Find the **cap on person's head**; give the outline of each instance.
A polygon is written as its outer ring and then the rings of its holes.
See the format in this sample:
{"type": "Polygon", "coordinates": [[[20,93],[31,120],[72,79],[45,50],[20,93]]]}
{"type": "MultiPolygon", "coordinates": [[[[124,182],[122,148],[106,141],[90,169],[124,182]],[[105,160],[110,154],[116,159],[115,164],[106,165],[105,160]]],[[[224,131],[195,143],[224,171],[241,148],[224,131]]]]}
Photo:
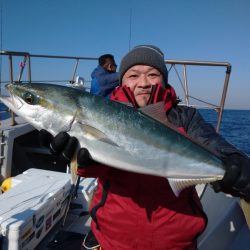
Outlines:
{"type": "Polygon", "coordinates": [[[120,84],[122,83],[122,79],[127,70],[132,67],[136,65],[147,65],[156,68],[163,75],[164,83],[166,86],[168,82],[168,72],[165,64],[163,52],[157,47],[152,45],[140,45],[135,47],[124,56],[120,64],[119,73],[119,78],[120,84]]]}

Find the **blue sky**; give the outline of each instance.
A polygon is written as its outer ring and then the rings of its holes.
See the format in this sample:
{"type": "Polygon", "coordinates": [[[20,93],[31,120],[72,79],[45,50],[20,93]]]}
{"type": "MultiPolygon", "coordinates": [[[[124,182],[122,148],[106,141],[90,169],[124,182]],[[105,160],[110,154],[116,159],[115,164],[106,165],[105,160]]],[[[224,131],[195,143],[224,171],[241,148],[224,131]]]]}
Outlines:
{"type": "MultiPolygon", "coordinates": [[[[232,64],[232,71],[225,108],[250,109],[250,79],[249,75],[250,67],[250,34],[249,30],[250,24],[250,0],[172,0],[130,0],[122,1],[108,0],[104,1],[96,0],[0,0],[2,8],[2,40],[1,50],[25,51],[35,54],[49,54],[56,55],[97,57],[105,53],[114,53],[118,66],[123,55],[131,48],[139,44],[154,44],[161,48],[165,55],[165,59],[173,59],[194,60],[228,62],[232,64]]],[[[210,72],[203,75],[198,75],[196,79],[197,94],[206,95],[209,99],[218,98],[215,88],[219,83],[210,79],[210,72]]],[[[51,67],[49,63],[42,68],[34,69],[37,74],[49,76],[55,73],[62,76],[67,73],[65,66],[51,67]]],[[[79,70],[78,74],[88,78],[91,71],[97,64],[93,62],[90,66],[84,65],[79,70]]],[[[67,66],[70,71],[68,79],[72,76],[73,65],[67,66]]],[[[221,74],[224,78],[224,69],[221,74]]],[[[170,82],[175,87],[176,83],[170,82]]]]}

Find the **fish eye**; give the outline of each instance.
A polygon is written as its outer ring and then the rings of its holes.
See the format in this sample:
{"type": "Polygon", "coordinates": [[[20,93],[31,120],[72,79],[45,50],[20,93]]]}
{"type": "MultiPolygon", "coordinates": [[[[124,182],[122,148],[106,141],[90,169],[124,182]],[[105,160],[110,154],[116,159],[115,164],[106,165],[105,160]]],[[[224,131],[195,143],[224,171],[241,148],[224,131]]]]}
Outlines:
{"type": "Polygon", "coordinates": [[[32,93],[28,92],[29,93],[25,93],[24,96],[24,101],[28,104],[34,105],[37,101],[36,95],[35,97],[32,93]]]}

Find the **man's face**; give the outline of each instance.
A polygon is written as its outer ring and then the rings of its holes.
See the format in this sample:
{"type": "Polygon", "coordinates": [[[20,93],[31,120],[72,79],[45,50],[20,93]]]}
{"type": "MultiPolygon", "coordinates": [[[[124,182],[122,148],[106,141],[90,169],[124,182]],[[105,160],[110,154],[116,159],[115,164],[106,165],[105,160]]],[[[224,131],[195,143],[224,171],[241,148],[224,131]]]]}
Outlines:
{"type": "Polygon", "coordinates": [[[111,73],[117,72],[116,71],[117,66],[115,62],[115,61],[108,58],[107,57],[105,64],[103,66],[104,69],[111,73]]]}
{"type": "Polygon", "coordinates": [[[158,83],[164,84],[163,83],[163,77],[161,73],[156,69],[150,66],[142,65],[136,65],[127,70],[122,79],[122,86],[126,86],[130,88],[133,93],[139,107],[145,107],[150,97],[152,86],[157,84],[158,83]]]}

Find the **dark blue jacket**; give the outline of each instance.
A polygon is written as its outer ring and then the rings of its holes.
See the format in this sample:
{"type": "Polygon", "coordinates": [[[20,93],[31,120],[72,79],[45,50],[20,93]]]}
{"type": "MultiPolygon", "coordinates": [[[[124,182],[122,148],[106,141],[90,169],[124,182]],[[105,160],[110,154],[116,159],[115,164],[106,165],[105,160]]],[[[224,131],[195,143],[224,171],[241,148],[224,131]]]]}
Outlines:
{"type": "Polygon", "coordinates": [[[111,73],[105,70],[102,66],[98,65],[93,71],[91,74],[91,78],[92,78],[91,82],[91,86],[90,93],[97,95],[99,95],[105,97],[109,97],[109,96],[113,90],[114,89],[119,85],[119,72],[111,73]]]}

